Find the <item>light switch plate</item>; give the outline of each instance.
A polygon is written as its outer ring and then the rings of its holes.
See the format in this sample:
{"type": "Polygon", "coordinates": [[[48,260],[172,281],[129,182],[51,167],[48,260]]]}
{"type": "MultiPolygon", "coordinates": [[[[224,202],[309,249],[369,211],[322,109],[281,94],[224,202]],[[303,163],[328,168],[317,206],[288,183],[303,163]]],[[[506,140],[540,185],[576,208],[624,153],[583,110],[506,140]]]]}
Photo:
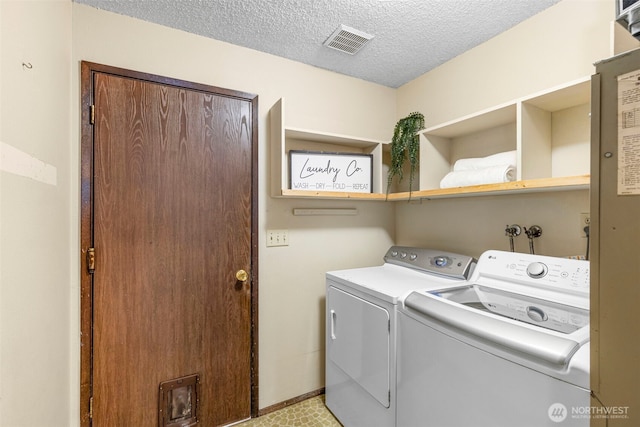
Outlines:
{"type": "Polygon", "coordinates": [[[288,230],[278,229],[280,230],[267,230],[267,247],[284,246],[288,246],[289,244],[288,230]]]}

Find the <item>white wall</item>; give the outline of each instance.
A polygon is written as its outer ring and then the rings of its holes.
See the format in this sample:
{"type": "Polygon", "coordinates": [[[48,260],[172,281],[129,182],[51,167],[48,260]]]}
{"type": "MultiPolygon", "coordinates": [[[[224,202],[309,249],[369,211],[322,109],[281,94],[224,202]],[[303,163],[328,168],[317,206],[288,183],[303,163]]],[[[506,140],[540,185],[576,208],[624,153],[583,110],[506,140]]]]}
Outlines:
{"type": "Polygon", "coordinates": [[[0,60],[1,94],[0,109],[0,231],[1,235],[0,258],[0,426],[65,427],[71,425],[70,396],[77,387],[76,376],[69,370],[77,349],[70,348],[70,316],[76,318],[70,308],[72,288],[78,286],[70,280],[70,234],[73,227],[69,201],[78,196],[70,181],[70,166],[71,133],[69,112],[71,100],[71,3],[66,1],[1,1],[0,6],[0,60]]]}
{"type": "MultiPolygon", "coordinates": [[[[74,87],[72,109],[73,129],[79,129],[78,116],[79,61],[83,60],[258,94],[259,98],[259,229],[260,233],[259,276],[259,407],[263,408],[324,387],[324,273],[329,270],[378,263],[394,237],[394,206],[383,202],[313,201],[274,199],[269,196],[270,169],[268,143],[268,110],[281,97],[286,97],[287,121],[292,126],[375,139],[389,139],[395,122],[395,90],[262,53],[73,3],[73,77],[74,87]],[[292,209],[306,207],[357,207],[359,215],[348,217],[293,217],[292,209]],[[266,248],[265,233],[266,229],[290,229],[290,246],[266,248]]],[[[74,166],[78,164],[79,140],[75,134],[71,144],[74,166]]],[[[77,185],[79,168],[73,167],[72,176],[77,185]]],[[[74,259],[78,259],[78,248],[73,246],[74,259]]],[[[80,309],[73,299],[72,312],[80,309]]],[[[75,214],[71,222],[77,227],[78,219],[75,214]]]]}
{"type": "MultiPolygon", "coordinates": [[[[423,111],[427,127],[457,118],[589,76],[595,71],[593,63],[611,55],[611,23],[615,14],[615,2],[603,0],[564,0],[483,44],[461,55],[398,89],[398,118],[412,111],[423,111]]],[[[586,238],[580,236],[580,213],[589,211],[588,190],[574,192],[555,192],[513,196],[509,195],[425,201],[420,204],[398,203],[396,214],[396,243],[436,247],[476,256],[488,249],[510,249],[504,232],[506,225],[516,223],[522,226],[540,225],[544,234],[535,241],[537,253],[558,256],[586,254],[586,238]]],[[[589,173],[588,127],[580,130],[566,140],[587,142],[564,147],[555,147],[553,157],[554,175],[589,173]],[[554,172],[561,168],[564,173],[554,172]]],[[[519,236],[515,250],[525,252],[529,250],[527,237],[519,236]]],[[[581,107],[570,111],[564,111],[556,114],[588,114],[588,108],[581,107]]],[[[553,132],[566,132],[566,128],[553,128],[553,132]]]]}
{"type": "MultiPolygon", "coordinates": [[[[553,256],[585,255],[587,239],[581,236],[579,213],[589,211],[589,195],[587,190],[579,191],[539,193],[524,195],[508,195],[475,197],[426,201],[421,204],[413,203],[399,203],[397,209],[398,222],[396,240],[399,244],[432,247],[478,257],[483,252],[488,249],[509,250],[509,241],[505,234],[506,225],[517,224],[523,227],[538,225],[543,229],[542,236],[534,240],[536,253],[553,256]],[[411,223],[411,227],[402,226],[411,223]]],[[[529,243],[523,232],[516,240],[515,248],[516,252],[529,252],[529,243]]]]}
{"type": "Polygon", "coordinates": [[[593,63],[610,55],[611,23],[615,14],[615,2],[607,0],[564,0],[481,45],[459,56],[398,89],[398,113],[399,117],[416,110],[424,113],[427,127],[460,117],[590,75],[594,72],[593,63]]]}

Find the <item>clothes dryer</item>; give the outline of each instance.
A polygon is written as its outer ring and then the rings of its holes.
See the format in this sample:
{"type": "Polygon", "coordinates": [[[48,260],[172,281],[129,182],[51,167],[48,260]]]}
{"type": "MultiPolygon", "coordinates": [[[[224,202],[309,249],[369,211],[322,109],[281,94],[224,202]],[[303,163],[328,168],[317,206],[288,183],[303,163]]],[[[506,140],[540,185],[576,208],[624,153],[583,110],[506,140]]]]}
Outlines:
{"type": "Polygon", "coordinates": [[[402,296],[416,289],[436,289],[464,283],[475,267],[475,259],[467,256],[430,249],[394,246],[389,249],[384,257],[384,265],[378,266],[328,272],[326,278],[326,405],[345,427],[391,427],[396,425],[396,321],[397,315],[396,306],[402,296]]]}

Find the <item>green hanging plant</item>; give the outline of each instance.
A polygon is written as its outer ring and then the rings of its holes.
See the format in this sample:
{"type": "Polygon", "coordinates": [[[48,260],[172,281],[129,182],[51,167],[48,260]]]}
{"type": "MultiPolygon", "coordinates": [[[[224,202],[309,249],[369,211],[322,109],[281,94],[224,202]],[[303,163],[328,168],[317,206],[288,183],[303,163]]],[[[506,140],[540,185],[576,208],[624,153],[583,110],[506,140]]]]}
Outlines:
{"type": "Polygon", "coordinates": [[[401,182],[403,178],[403,166],[408,157],[410,165],[409,188],[410,195],[412,190],[415,173],[418,167],[419,157],[419,144],[420,140],[417,132],[424,128],[425,123],[423,114],[418,112],[413,112],[401,119],[396,123],[391,143],[391,162],[388,174],[387,185],[387,196],[389,193],[394,176],[398,176],[398,182],[401,182]]]}

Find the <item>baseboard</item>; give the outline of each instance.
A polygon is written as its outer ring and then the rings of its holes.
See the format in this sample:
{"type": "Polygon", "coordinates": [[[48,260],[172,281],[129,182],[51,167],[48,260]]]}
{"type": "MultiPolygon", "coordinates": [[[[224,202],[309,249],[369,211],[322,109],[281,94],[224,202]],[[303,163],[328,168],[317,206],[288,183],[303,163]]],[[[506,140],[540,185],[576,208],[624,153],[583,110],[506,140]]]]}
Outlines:
{"type": "Polygon", "coordinates": [[[325,388],[319,389],[284,401],[258,410],[258,417],[265,415],[295,404],[314,397],[321,395],[325,393],[325,388]]]}

